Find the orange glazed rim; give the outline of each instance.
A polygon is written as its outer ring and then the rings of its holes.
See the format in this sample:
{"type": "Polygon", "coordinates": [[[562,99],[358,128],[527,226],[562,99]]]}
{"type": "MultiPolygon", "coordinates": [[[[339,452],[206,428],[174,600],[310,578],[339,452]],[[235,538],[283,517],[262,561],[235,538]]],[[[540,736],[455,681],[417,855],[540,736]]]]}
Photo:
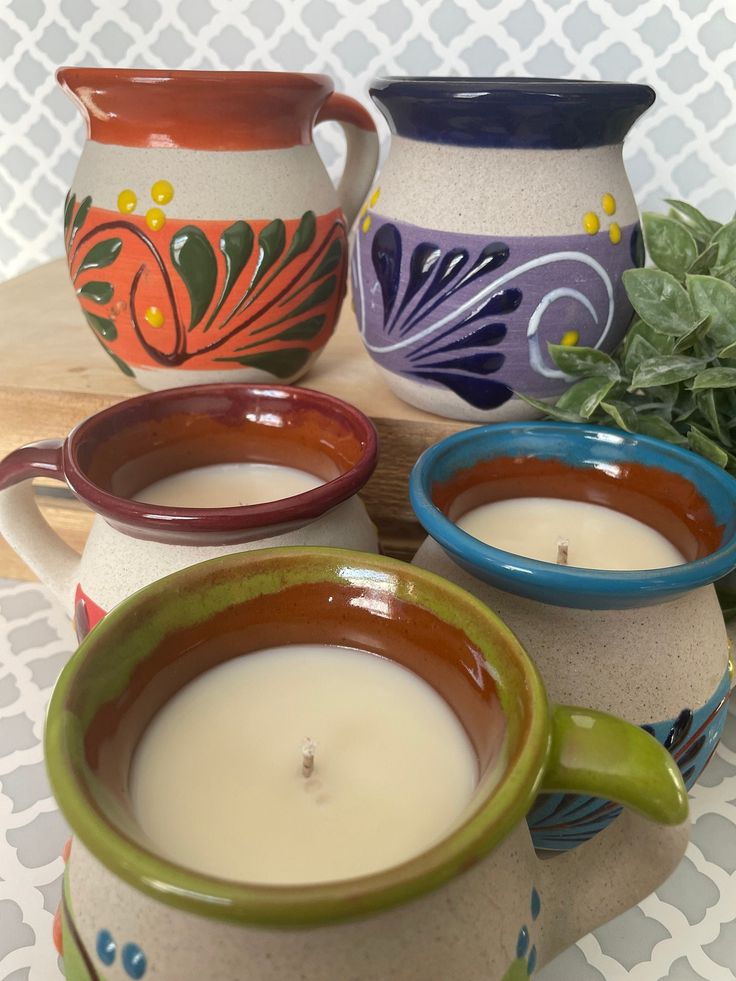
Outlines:
{"type": "Polygon", "coordinates": [[[335,89],[332,80],[327,75],[289,72],[138,69],[63,66],[56,71],[57,81],[79,108],[87,123],[88,137],[95,142],[133,147],[161,147],[208,150],[232,150],[280,149],[312,143],[312,128],[318,112],[335,89]]]}

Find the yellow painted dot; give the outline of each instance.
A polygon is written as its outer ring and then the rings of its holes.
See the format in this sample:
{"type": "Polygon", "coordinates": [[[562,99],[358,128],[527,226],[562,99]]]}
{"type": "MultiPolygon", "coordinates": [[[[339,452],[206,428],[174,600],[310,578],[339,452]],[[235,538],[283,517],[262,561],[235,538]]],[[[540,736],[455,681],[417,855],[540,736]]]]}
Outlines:
{"type": "Polygon", "coordinates": [[[601,199],[601,204],[604,211],[609,216],[614,214],[616,210],[616,202],[614,197],[609,193],[604,193],[601,199]]]}
{"type": "Polygon", "coordinates": [[[598,216],[593,212],[588,212],[583,217],[582,221],[585,232],[591,235],[595,234],[599,231],[600,225],[598,216]]]}
{"type": "Polygon", "coordinates": [[[161,310],[155,306],[151,306],[146,309],[144,316],[151,327],[160,328],[164,322],[164,316],[161,310]]]}
{"type": "Polygon", "coordinates": [[[161,229],[165,223],[166,219],[166,214],[159,208],[155,207],[148,210],[146,213],[145,219],[148,226],[152,231],[157,231],[161,229]]]}
{"type": "Polygon", "coordinates": [[[566,346],[573,346],[577,344],[579,340],[579,332],[575,330],[570,330],[565,333],[562,337],[560,343],[566,346]]]}
{"type": "Polygon", "coordinates": [[[172,199],[174,195],[174,189],[170,182],[164,179],[155,182],[151,187],[151,196],[152,200],[159,204],[168,204],[172,199]]]}
{"type": "Polygon", "coordinates": [[[619,226],[616,222],[612,222],[609,228],[609,234],[610,240],[614,245],[620,243],[621,239],[621,231],[619,226]]]}
{"type": "Polygon", "coordinates": [[[137,198],[135,193],[130,189],[125,189],[118,194],[117,205],[119,211],[124,214],[128,214],[133,212],[137,204],[137,198]]]}
{"type": "Polygon", "coordinates": [[[362,218],[367,214],[368,208],[368,204],[366,203],[362,208],[360,212],[360,217],[362,218]]]}
{"type": "Polygon", "coordinates": [[[377,187],[374,191],[369,200],[370,207],[374,207],[376,204],[380,196],[380,187],[377,187]]]}
{"type": "Polygon", "coordinates": [[[361,226],[364,233],[367,233],[371,225],[371,216],[367,215],[364,219],[361,226]]]}

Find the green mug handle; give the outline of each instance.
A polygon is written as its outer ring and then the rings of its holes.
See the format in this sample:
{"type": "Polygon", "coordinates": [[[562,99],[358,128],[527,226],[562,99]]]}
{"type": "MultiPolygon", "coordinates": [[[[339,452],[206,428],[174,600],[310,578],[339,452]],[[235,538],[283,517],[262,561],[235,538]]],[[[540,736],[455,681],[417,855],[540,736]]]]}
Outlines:
{"type": "Polygon", "coordinates": [[[660,824],[673,825],[681,824],[688,817],[688,801],[687,792],[677,764],[670,754],[652,735],[632,724],[609,714],[585,708],[558,705],[551,707],[551,743],[546,767],[539,790],[545,792],[579,793],[615,801],[660,824]]]}

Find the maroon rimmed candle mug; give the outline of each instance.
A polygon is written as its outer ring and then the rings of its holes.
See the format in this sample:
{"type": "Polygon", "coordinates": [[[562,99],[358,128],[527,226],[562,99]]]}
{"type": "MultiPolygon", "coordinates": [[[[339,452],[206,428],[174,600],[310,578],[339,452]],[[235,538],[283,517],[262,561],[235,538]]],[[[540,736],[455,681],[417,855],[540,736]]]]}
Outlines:
{"type": "Polygon", "coordinates": [[[362,412],[337,398],[305,388],[234,384],[194,386],[151,393],[118,403],[85,419],[64,439],[45,440],[18,448],[0,462],[0,532],[31,569],[51,588],[74,618],[80,638],[125,596],[167,574],[220,554],[269,545],[330,545],[377,551],[376,530],[357,494],[370,477],[377,462],[378,442],[374,426],[362,412]],[[169,475],[199,467],[236,462],[266,463],[302,469],[325,482],[303,493],[265,503],[228,507],[169,507],[133,499],[144,488],[169,475]],[[42,475],[65,482],[76,498],[98,514],[81,557],[47,525],[36,504],[31,479],[42,475]]]}

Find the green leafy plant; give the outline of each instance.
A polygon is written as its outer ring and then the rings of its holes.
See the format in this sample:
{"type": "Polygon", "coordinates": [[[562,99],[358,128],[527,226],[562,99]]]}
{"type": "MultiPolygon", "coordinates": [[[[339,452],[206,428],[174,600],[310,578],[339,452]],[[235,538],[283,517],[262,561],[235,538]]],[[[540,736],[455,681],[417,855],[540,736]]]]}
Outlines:
{"type": "Polygon", "coordinates": [[[624,286],[636,315],[623,342],[613,356],[592,348],[548,344],[550,356],[561,371],[579,379],[553,404],[521,396],[550,417],[573,422],[593,422],[659,438],[688,447],[736,476],[736,219],[721,225],[685,202],[669,199],[670,214],[644,213],[642,220],[645,245],[654,267],[628,270],[623,276],[624,286]]]}

